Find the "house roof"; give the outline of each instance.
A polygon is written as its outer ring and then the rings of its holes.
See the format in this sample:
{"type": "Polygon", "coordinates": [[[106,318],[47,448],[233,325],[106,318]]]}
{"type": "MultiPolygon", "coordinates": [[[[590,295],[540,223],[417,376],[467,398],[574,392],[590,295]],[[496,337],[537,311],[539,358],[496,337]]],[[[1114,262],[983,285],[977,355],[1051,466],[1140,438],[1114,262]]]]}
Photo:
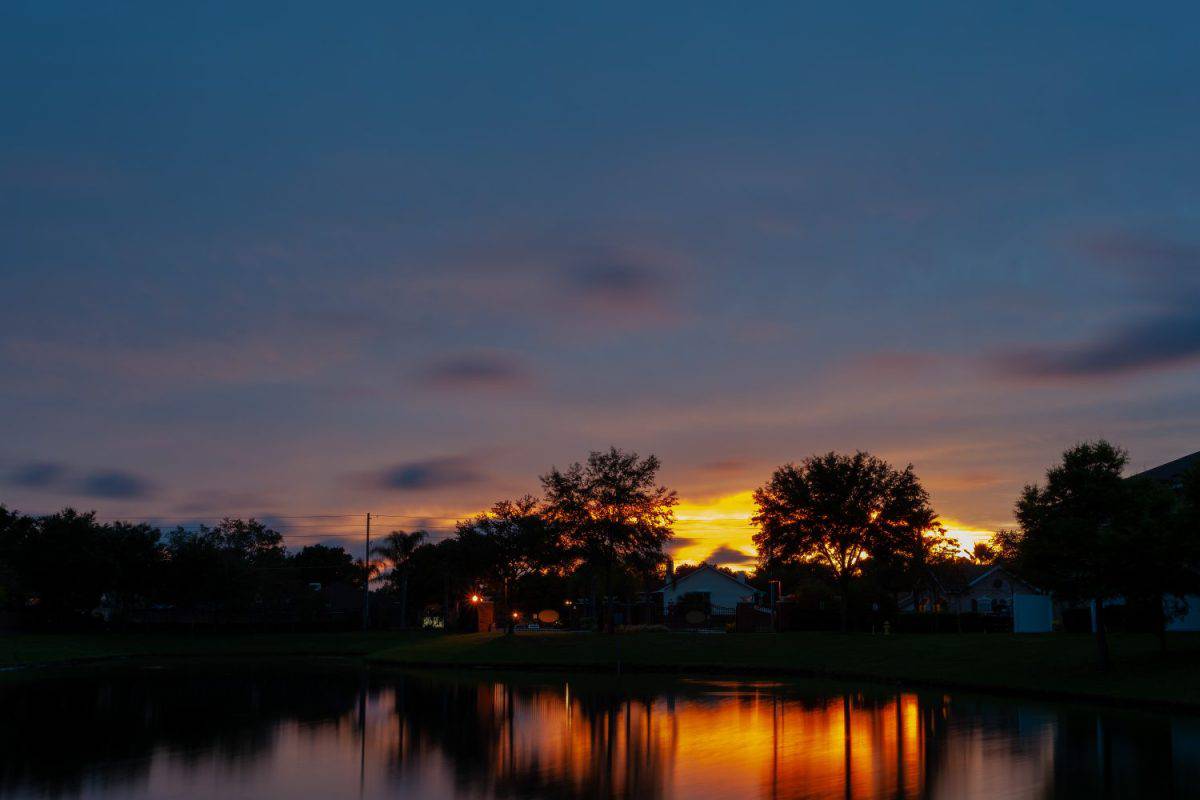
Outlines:
{"type": "Polygon", "coordinates": [[[957,561],[940,565],[933,569],[934,576],[944,592],[962,592],[977,584],[998,571],[1008,575],[1010,579],[1018,579],[1001,564],[983,564],[961,561],[957,561]]]}
{"type": "Polygon", "coordinates": [[[664,591],[674,586],[675,587],[686,582],[694,576],[708,570],[734,583],[741,588],[756,591],[748,584],[706,562],[704,562],[696,569],[679,578],[674,578],[668,581],[656,591],[664,591]]]}
{"type": "Polygon", "coordinates": [[[1200,465],[1200,451],[1193,453],[1139,473],[1131,477],[1149,478],[1154,480],[1173,484],[1179,480],[1183,474],[1193,467],[1200,465]]]}

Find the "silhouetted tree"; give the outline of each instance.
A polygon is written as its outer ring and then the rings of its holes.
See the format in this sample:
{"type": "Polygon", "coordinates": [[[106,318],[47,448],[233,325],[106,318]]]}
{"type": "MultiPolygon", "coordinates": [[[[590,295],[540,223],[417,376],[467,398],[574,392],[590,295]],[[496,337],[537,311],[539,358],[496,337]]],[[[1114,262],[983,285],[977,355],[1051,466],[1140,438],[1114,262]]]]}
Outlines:
{"type": "Polygon", "coordinates": [[[1109,658],[1104,619],[1104,602],[1122,594],[1123,573],[1132,554],[1128,550],[1132,503],[1131,486],[1120,475],[1129,460],[1125,451],[1103,440],[1077,445],[1064,452],[1061,463],[1047,470],[1045,486],[1026,485],[1015,507],[1020,530],[1003,532],[998,538],[1002,553],[1011,558],[1018,571],[1035,585],[1053,591],[1060,599],[1093,603],[1096,614],[1095,631],[1099,662],[1106,669],[1109,658]]]}
{"type": "Polygon", "coordinates": [[[975,563],[983,565],[988,565],[996,563],[999,555],[997,549],[993,546],[986,542],[976,542],[972,548],[971,557],[975,563]]]}
{"type": "Polygon", "coordinates": [[[1170,620],[1188,611],[1186,596],[1200,593],[1200,528],[1191,517],[1191,510],[1185,491],[1176,491],[1166,484],[1143,477],[1126,479],[1128,503],[1112,533],[1122,563],[1116,573],[1119,578],[1121,592],[1126,600],[1149,610],[1158,633],[1161,649],[1165,652],[1167,648],[1166,630],[1170,620]]]}
{"type": "Polygon", "coordinates": [[[530,574],[548,568],[561,559],[561,551],[552,528],[538,509],[538,499],[527,495],[517,500],[505,500],[495,503],[490,511],[458,523],[457,536],[464,546],[479,555],[486,566],[485,575],[496,583],[502,594],[506,613],[506,629],[511,633],[513,626],[510,610],[514,585],[530,574]]]}
{"type": "Polygon", "coordinates": [[[0,607],[20,608],[29,602],[34,591],[30,585],[28,550],[34,543],[36,522],[33,518],[8,509],[0,504],[0,607]]]}
{"type": "Polygon", "coordinates": [[[409,577],[411,573],[411,563],[414,553],[426,538],[428,534],[422,530],[407,532],[399,530],[390,533],[382,539],[380,543],[372,549],[372,553],[383,557],[391,567],[386,579],[400,594],[401,627],[406,629],[408,620],[407,596],[409,577]]]}
{"type": "Polygon", "coordinates": [[[352,555],[339,546],[329,546],[321,544],[307,545],[289,559],[289,563],[301,582],[306,583],[316,582],[326,586],[338,583],[362,586],[363,570],[352,555]]]}
{"type": "Polygon", "coordinates": [[[753,538],[764,566],[794,562],[820,563],[828,569],[842,601],[842,629],[847,630],[851,582],[868,558],[907,559],[919,571],[929,562],[932,553],[940,553],[945,535],[911,466],[896,471],[887,462],[862,451],[850,456],[831,452],[778,468],[766,484],[755,491],[754,496],[758,509],[752,520],[760,528],[753,538]]]}
{"type": "Polygon", "coordinates": [[[601,606],[608,630],[612,628],[609,594],[618,568],[648,570],[665,560],[663,547],[672,535],[673,509],[678,502],[676,493],[656,483],[660,462],[653,454],[641,460],[636,453],[626,453],[614,447],[605,452],[591,452],[585,466],[577,462],[564,471],[554,468],[540,478],[546,493],[544,511],[561,535],[563,543],[579,561],[602,580],[604,599],[601,606]]]}
{"type": "Polygon", "coordinates": [[[276,605],[282,601],[286,582],[287,553],[282,543],[282,535],[256,519],[244,520],[226,518],[214,527],[202,525],[194,532],[180,526],[168,535],[165,593],[170,602],[179,607],[224,612],[239,612],[276,605]]]}
{"type": "Polygon", "coordinates": [[[56,514],[35,518],[0,509],[0,575],[9,604],[29,604],[53,620],[82,616],[99,606],[106,594],[112,604],[130,605],[143,602],[155,592],[162,555],[157,530],[147,525],[124,523],[100,524],[92,512],[82,513],[68,508],[56,514]]]}

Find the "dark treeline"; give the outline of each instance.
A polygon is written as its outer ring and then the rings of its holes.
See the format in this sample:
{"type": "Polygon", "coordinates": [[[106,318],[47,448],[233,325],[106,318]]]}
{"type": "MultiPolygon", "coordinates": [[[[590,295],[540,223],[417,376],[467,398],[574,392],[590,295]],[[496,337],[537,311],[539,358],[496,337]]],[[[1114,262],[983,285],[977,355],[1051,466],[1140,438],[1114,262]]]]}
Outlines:
{"type": "Polygon", "coordinates": [[[564,470],[553,468],[541,478],[543,495],[496,502],[487,512],[459,522],[453,537],[431,544],[423,531],[391,533],[374,552],[382,557],[384,595],[399,602],[401,620],[411,620],[413,607],[443,609],[446,623],[452,626],[470,618],[467,598],[473,595],[493,600],[498,622],[512,627],[514,616],[545,609],[569,609],[573,625],[612,629],[618,615],[628,622],[636,599],[662,584],[667,556],[663,548],[670,539],[676,493],[657,483],[660,460],[614,449],[592,453],[585,463],[576,463],[564,470]],[[582,606],[564,606],[564,599],[588,598],[582,606]]]}
{"type": "Polygon", "coordinates": [[[562,470],[554,468],[542,477],[543,496],[499,501],[487,512],[458,523],[454,536],[434,543],[424,531],[393,531],[380,538],[365,565],[338,546],[314,545],[289,553],[282,534],[256,520],[227,519],[215,526],[164,531],[147,524],[98,522],[94,514],[69,510],[43,517],[26,516],[0,507],[0,607],[21,611],[40,624],[58,626],[103,620],[114,622],[274,623],[339,619],[348,625],[361,601],[362,580],[371,574],[374,621],[401,628],[420,623],[426,610],[449,626],[471,622],[469,595],[495,600],[498,620],[512,620],[514,613],[561,607],[565,598],[580,596],[596,598],[574,623],[612,628],[616,606],[629,605],[663,575],[676,495],[656,482],[660,461],[612,448],[562,470]]]}
{"type": "Polygon", "coordinates": [[[155,611],[176,610],[175,621],[210,622],[314,618],[320,615],[321,599],[311,590],[311,584],[360,586],[365,570],[342,548],[314,544],[290,554],[284,546],[282,535],[256,520],[227,519],[214,526],[188,530],[181,527],[166,532],[147,524],[122,522],[100,523],[93,513],[81,513],[71,509],[43,517],[28,517],[0,507],[0,606],[28,611],[36,623],[58,626],[78,624],[97,618],[125,621],[133,615],[144,621],[156,621],[155,611]]]}
{"type": "MultiPolygon", "coordinates": [[[[393,531],[379,538],[366,565],[338,546],[313,545],[290,553],[280,533],[255,520],[228,519],[213,527],[165,532],[146,524],[98,522],[94,515],[71,511],[35,518],[0,509],[0,607],[21,610],[50,626],[101,617],[110,622],[356,622],[361,619],[362,581],[371,574],[373,622],[397,628],[435,623],[466,630],[476,623],[471,597],[489,600],[497,624],[509,627],[543,609],[556,609],[574,626],[612,629],[617,622],[661,622],[661,602],[650,597],[666,580],[676,494],[658,483],[659,460],[613,449],[541,476],[542,495],[498,501],[486,512],[459,522],[453,535],[436,542],[424,531],[393,531]]],[[[896,618],[900,598],[936,597],[939,576],[961,564],[998,563],[1061,601],[1078,604],[1143,601],[1158,609],[1159,631],[1183,606],[1171,599],[1200,591],[1200,474],[1194,472],[1176,487],[1121,476],[1128,457],[1106,441],[1072,447],[1042,486],[1027,486],[1015,507],[1019,530],[1003,532],[968,558],[944,530],[911,464],[901,470],[867,453],[817,455],[779,467],[755,493],[758,564],[749,582],[760,591],[778,580],[787,595],[803,599],[841,629],[863,628],[896,618]]]]}

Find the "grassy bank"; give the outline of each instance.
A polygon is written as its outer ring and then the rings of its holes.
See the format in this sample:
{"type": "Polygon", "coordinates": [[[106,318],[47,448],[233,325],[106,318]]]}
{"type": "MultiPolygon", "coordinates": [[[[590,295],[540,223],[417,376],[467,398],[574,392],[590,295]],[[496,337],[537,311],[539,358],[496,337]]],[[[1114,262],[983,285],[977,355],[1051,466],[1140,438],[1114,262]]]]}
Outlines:
{"type": "Polygon", "coordinates": [[[813,633],[734,635],[704,635],[677,633],[645,633],[612,637],[588,634],[461,635],[414,640],[370,656],[373,661],[407,665],[509,668],[616,670],[618,658],[624,671],[727,672],[815,675],[1106,701],[1185,705],[1200,709],[1200,634],[1178,634],[1171,637],[1172,652],[1163,658],[1152,635],[1117,635],[1112,638],[1113,667],[1106,674],[1096,670],[1094,641],[1089,635],[1043,635],[967,634],[884,636],[813,633]]]}
{"type": "Polygon", "coordinates": [[[609,636],[590,634],[496,634],[436,635],[417,633],[347,633],[0,635],[0,668],[79,663],[125,658],[192,658],[365,657],[376,663],[427,667],[615,671],[619,660],[623,672],[737,673],[822,676],[1128,703],[1172,704],[1200,709],[1200,634],[1177,634],[1170,637],[1171,653],[1161,657],[1154,636],[1118,635],[1112,636],[1113,667],[1107,674],[1096,670],[1093,639],[1086,635],[1019,636],[999,634],[883,635],[810,633],[734,635],[706,635],[682,633],[644,633],[609,636]]]}
{"type": "Polygon", "coordinates": [[[134,634],[111,633],[93,634],[12,634],[0,636],[0,668],[78,663],[119,658],[148,657],[248,657],[290,656],[309,657],[328,656],[359,657],[429,638],[427,634],[378,632],[308,632],[304,633],[213,633],[179,634],[174,633],[134,634]]]}

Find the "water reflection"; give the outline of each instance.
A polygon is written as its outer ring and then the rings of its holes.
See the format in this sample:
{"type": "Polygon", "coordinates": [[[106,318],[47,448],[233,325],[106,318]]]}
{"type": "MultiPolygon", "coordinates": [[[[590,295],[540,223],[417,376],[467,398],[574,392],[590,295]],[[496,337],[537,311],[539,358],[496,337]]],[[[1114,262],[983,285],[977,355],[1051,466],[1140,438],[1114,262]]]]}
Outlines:
{"type": "Polygon", "coordinates": [[[261,665],[115,669],[0,683],[0,797],[230,797],[615,798],[811,798],[1200,797],[1200,719],[1186,717],[1001,700],[971,696],[854,689],[832,684],[577,677],[566,679],[371,672],[351,667],[261,665]]]}

